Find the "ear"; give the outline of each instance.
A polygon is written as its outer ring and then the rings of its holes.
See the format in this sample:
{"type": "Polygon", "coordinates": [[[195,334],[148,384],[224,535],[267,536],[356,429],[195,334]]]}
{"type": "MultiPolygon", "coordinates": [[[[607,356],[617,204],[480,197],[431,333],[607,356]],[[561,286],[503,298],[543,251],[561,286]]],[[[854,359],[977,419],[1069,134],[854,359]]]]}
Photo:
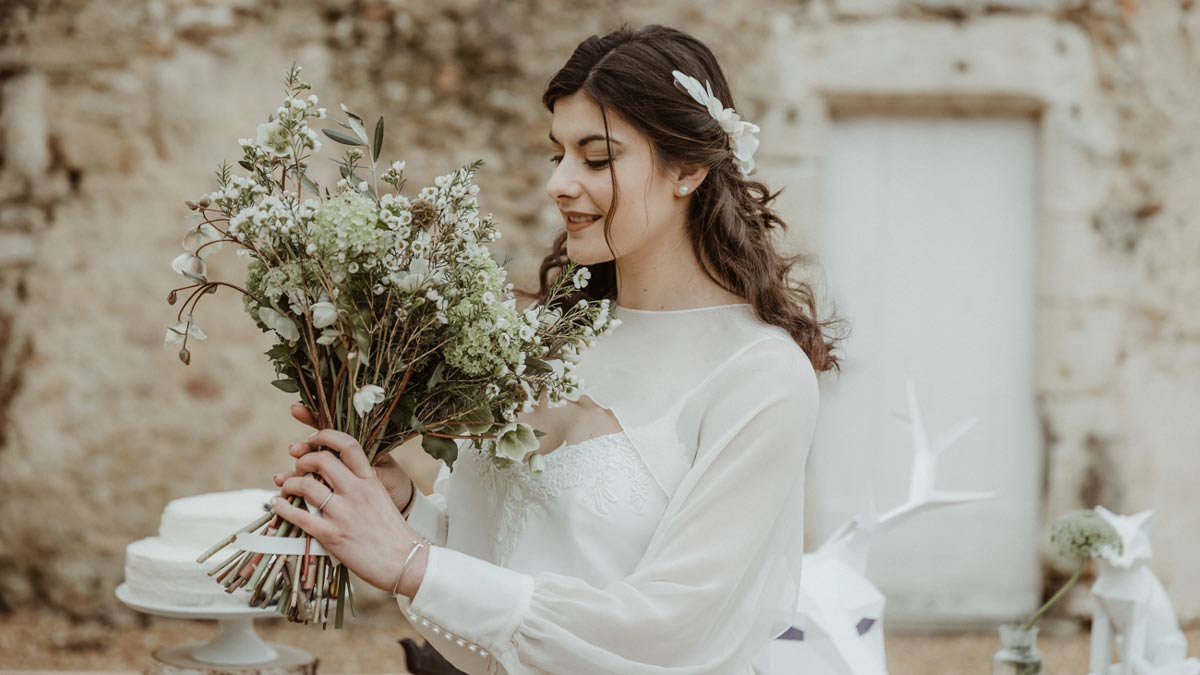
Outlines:
{"type": "Polygon", "coordinates": [[[1153,515],[1153,510],[1148,510],[1137,514],[1132,517],[1137,529],[1144,529],[1149,525],[1153,515]]]}
{"type": "Polygon", "coordinates": [[[672,168],[671,177],[675,184],[685,182],[690,186],[690,191],[694,193],[706,178],[708,171],[707,167],[700,165],[685,165],[672,168]]]}

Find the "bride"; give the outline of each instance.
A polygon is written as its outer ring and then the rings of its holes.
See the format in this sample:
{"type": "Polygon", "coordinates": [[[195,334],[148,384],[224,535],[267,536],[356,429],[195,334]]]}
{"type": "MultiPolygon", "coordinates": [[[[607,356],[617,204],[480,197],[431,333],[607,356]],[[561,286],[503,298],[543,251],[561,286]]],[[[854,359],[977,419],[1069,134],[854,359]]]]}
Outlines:
{"type": "MultiPolygon", "coordinates": [[[[786,226],[767,205],[777,196],[751,177],[758,127],[740,119],[721,68],[706,45],[679,30],[652,25],[585,39],[548,84],[542,99],[551,114],[552,172],[546,191],[562,214],[564,228],[541,267],[539,299],[568,258],[588,267],[591,281],[565,302],[608,298],[620,324],[581,353],[579,396],[555,406],[529,401],[519,418],[541,430],[545,470],[535,475],[523,464],[500,468],[463,440],[453,472],[410,441],[374,470],[352,436],[326,428],[289,448],[296,467],[274,478],[284,494],[305,496],[315,513],[276,500],[274,511],[307,531],[365,582],[392,593],[415,630],[429,642],[419,660],[446,661],[465,673],[739,674],[756,672],[753,661],[791,623],[801,571],[805,467],[818,409],[817,373],[838,367],[828,323],[818,321],[811,288],[788,278],[799,258],[783,257],[772,244],[772,228],[786,226]],[[318,472],[332,488],[306,476],[318,472]]],[[[313,416],[297,403],[291,414],[312,426],[313,416]]]]}

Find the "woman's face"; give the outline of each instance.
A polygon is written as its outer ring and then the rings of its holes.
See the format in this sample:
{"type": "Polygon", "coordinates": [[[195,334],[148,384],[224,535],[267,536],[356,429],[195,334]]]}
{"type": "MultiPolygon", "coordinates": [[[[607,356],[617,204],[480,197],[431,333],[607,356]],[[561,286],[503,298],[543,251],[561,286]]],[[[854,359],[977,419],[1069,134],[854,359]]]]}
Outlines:
{"type": "Polygon", "coordinates": [[[610,109],[607,116],[612,155],[610,159],[605,138],[605,125],[599,106],[585,93],[581,91],[557,100],[554,107],[550,136],[555,167],[547,184],[547,194],[556,203],[568,233],[566,245],[568,258],[579,264],[588,265],[611,260],[640,254],[651,256],[652,251],[682,235],[687,200],[676,196],[679,183],[678,171],[659,172],[654,165],[649,140],[610,109]],[[610,233],[612,252],[604,236],[603,219],[613,208],[613,187],[608,164],[611,160],[620,189],[619,201],[612,220],[610,233]],[[568,222],[570,212],[599,216],[596,220],[579,224],[568,222]]]}

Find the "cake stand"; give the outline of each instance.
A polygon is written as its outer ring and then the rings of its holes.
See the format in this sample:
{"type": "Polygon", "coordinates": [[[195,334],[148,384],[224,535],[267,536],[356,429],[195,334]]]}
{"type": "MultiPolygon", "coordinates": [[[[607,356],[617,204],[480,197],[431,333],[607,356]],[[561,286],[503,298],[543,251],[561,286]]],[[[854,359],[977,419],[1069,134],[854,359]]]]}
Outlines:
{"type": "Polygon", "coordinates": [[[280,617],[274,608],[259,608],[247,606],[178,606],[153,603],[131,596],[127,584],[123,583],[116,588],[116,596],[123,604],[139,612],[171,618],[216,620],[219,624],[217,634],[207,643],[192,643],[159,649],[154,652],[155,659],[168,667],[162,672],[179,672],[183,670],[197,670],[212,673],[215,666],[224,667],[215,670],[238,672],[240,666],[253,666],[252,670],[262,670],[265,665],[275,672],[315,673],[315,659],[307,652],[287,645],[266,643],[256,634],[253,624],[255,618],[280,617]]]}

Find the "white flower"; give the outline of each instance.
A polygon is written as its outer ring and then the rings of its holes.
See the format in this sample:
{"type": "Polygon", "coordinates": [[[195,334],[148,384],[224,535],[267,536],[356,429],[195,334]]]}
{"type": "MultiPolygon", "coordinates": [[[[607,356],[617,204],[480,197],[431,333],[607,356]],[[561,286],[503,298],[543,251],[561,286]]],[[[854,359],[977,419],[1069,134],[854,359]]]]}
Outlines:
{"type": "Polygon", "coordinates": [[[321,336],[316,339],[316,343],[327,346],[335,343],[339,337],[343,335],[342,331],[334,329],[327,329],[322,332],[321,336]]]}
{"type": "Polygon", "coordinates": [[[516,461],[523,461],[529,452],[536,451],[540,444],[530,425],[517,422],[507,424],[499,429],[495,443],[495,452],[497,456],[516,461]]]}
{"type": "Polygon", "coordinates": [[[549,366],[558,378],[563,378],[565,367],[563,360],[559,359],[549,359],[544,361],[548,367],[549,366]]]}
{"type": "Polygon", "coordinates": [[[580,267],[573,276],[572,282],[575,287],[580,289],[586,287],[589,279],[591,278],[591,274],[589,268],[585,267],[580,267]]]}
{"type": "Polygon", "coordinates": [[[428,261],[421,258],[414,258],[411,262],[409,266],[408,272],[400,274],[395,282],[397,288],[407,293],[414,293],[418,290],[425,279],[429,269],[428,261]]]}
{"type": "Polygon", "coordinates": [[[755,167],[753,156],[759,145],[758,140],[752,134],[760,132],[760,128],[755,124],[740,120],[740,116],[731,108],[725,108],[712,91],[710,82],[706,81],[702,87],[698,80],[677,70],[671,71],[675,79],[693,99],[705,107],[711,116],[718,121],[730,140],[730,144],[740,171],[747,178],[755,167]]]}
{"type": "Polygon", "coordinates": [[[193,340],[205,340],[206,336],[194,321],[193,317],[189,314],[187,320],[181,321],[173,326],[167,328],[164,343],[164,348],[173,343],[183,343],[185,334],[189,334],[193,340]]]}
{"type": "Polygon", "coordinates": [[[337,322],[338,316],[338,310],[334,304],[326,301],[312,304],[313,326],[317,328],[325,328],[337,322]]]}
{"type": "Polygon", "coordinates": [[[544,455],[538,452],[531,453],[530,462],[530,468],[534,474],[541,474],[544,470],[546,466],[546,461],[544,455]]]}
{"type": "Polygon", "coordinates": [[[207,283],[206,273],[207,274],[206,264],[202,258],[190,252],[185,252],[178,255],[171,263],[171,268],[178,273],[191,280],[198,283],[207,283]]]}
{"type": "Polygon", "coordinates": [[[376,405],[384,401],[386,396],[383,388],[376,385],[364,385],[356,391],[353,397],[353,405],[355,409],[360,415],[368,413],[376,405]]]}
{"type": "Polygon", "coordinates": [[[257,130],[257,146],[269,154],[279,157],[290,157],[292,153],[291,139],[280,123],[276,120],[258,125],[257,130]]]}
{"type": "Polygon", "coordinates": [[[188,231],[183,240],[183,248],[203,259],[209,255],[219,251],[222,245],[223,236],[211,223],[203,222],[195,229],[188,231]]]}
{"type": "Polygon", "coordinates": [[[300,337],[298,329],[294,321],[271,308],[263,306],[259,308],[258,314],[263,323],[277,332],[280,336],[289,341],[296,341],[300,337]]]}
{"type": "Polygon", "coordinates": [[[392,170],[398,173],[403,171],[406,166],[406,161],[395,161],[391,166],[392,170]]]}

